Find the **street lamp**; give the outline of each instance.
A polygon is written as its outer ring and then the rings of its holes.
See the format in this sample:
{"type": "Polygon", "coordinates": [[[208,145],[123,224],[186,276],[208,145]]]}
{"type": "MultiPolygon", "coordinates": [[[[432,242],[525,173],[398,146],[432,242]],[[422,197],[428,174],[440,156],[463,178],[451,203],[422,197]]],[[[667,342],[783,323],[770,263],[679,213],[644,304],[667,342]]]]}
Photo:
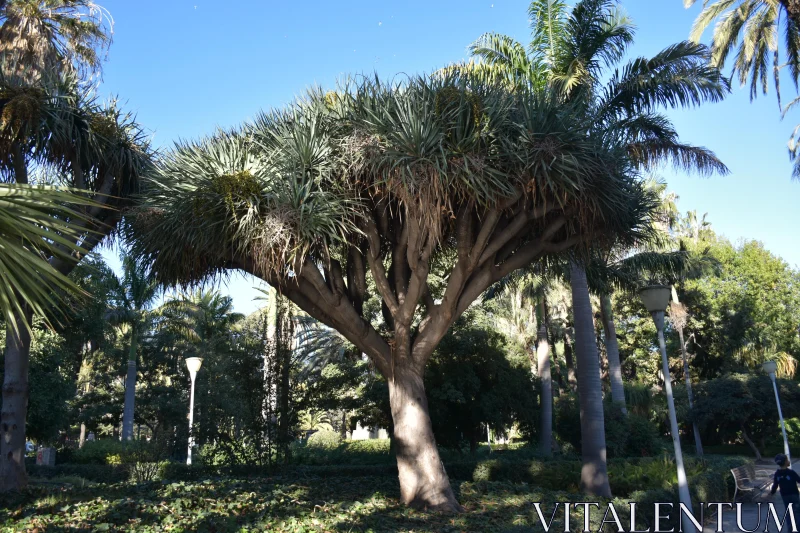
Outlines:
{"type": "MultiPolygon", "coordinates": [[[[665,310],[671,299],[671,288],[667,286],[654,285],[645,288],[640,291],[641,300],[651,315],[657,328],[659,345],[662,359],[662,367],[664,386],[668,404],[671,432],[677,468],[678,488],[680,502],[685,505],[687,509],[692,510],[691,500],[683,460],[672,388],[664,335],[665,315],[665,310]]],[[[684,532],[692,532],[693,523],[685,514],[681,513],[684,532]]]]}
{"type": "Polygon", "coordinates": [[[784,446],[784,453],[791,462],[789,448],[782,411],[779,398],[779,395],[776,383],[776,377],[777,365],[775,361],[767,361],[763,363],[762,368],[769,375],[772,382],[782,431],[784,446]]]}
{"type": "Polygon", "coordinates": [[[192,449],[194,444],[193,437],[193,421],[194,399],[195,380],[197,373],[201,367],[202,363],[202,358],[196,357],[186,358],[187,367],[190,373],[191,380],[190,397],[189,420],[189,434],[187,460],[186,465],[192,465],[192,449]]]}

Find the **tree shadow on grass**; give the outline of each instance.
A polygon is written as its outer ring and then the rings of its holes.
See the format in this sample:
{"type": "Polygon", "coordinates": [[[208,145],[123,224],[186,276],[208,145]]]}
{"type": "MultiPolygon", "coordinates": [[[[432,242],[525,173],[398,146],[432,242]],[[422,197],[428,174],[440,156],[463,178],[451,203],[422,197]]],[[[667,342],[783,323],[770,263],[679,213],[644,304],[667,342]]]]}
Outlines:
{"type": "MultiPolygon", "coordinates": [[[[574,495],[548,492],[523,484],[483,482],[475,483],[466,482],[458,484],[454,483],[457,497],[465,509],[464,513],[450,515],[417,511],[406,508],[397,500],[394,505],[365,510],[335,522],[333,531],[382,532],[411,531],[415,533],[462,532],[521,532],[544,531],[533,506],[533,502],[540,502],[545,513],[552,512],[554,502],[574,500],[574,495]]],[[[564,531],[563,513],[556,515],[550,531],[564,531]]],[[[574,515],[570,523],[578,524],[574,515]]]]}
{"type": "MultiPolygon", "coordinates": [[[[465,513],[454,515],[421,512],[407,508],[400,501],[398,480],[389,476],[368,478],[287,478],[269,478],[257,480],[220,480],[195,483],[157,483],[139,486],[125,485],[101,486],[64,492],[56,497],[41,492],[9,510],[0,521],[2,531],[26,531],[37,527],[39,532],[129,531],[138,530],[154,532],[172,530],[217,533],[243,530],[285,532],[292,531],[421,532],[503,532],[542,531],[532,504],[540,501],[547,510],[556,501],[575,500],[576,496],[545,491],[525,484],[489,482],[452,482],[458,498],[466,509],[465,513]]],[[[551,530],[563,532],[563,522],[557,518],[551,530]]]]}

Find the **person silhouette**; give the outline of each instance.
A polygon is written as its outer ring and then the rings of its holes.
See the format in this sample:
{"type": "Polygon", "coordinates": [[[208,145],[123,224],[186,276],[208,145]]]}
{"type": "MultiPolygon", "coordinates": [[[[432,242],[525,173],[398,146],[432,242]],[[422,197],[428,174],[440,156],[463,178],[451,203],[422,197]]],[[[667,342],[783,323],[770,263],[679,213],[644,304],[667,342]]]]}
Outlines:
{"type": "Polygon", "coordinates": [[[795,518],[795,522],[800,529],[800,491],[798,491],[798,483],[800,483],[800,476],[791,467],[789,459],[786,454],[777,454],[774,459],[778,467],[773,477],[773,483],[770,494],[774,495],[777,489],[780,487],[781,497],[788,510],[791,503],[792,513],[795,518]]]}

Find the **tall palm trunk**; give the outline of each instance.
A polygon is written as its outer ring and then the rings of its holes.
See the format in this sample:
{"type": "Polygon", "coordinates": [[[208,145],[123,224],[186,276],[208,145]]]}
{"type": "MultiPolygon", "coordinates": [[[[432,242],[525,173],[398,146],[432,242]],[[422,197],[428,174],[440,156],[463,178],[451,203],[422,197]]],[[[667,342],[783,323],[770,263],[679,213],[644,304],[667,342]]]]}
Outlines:
{"type": "Polygon", "coordinates": [[[134,405],[135,403],[135,392],[137,373],[137,358],[136,354],[138,341],[136,328],[132,326],[131,333],[131,338],[125,386],[125,392],[122,431],[122,441],[133,440],[134,405]]]}
{"type": "MultiPolygon", "coordinates": [[[[688,401],[690,412],[693,410],[693,395],[690,372],[688,362],[688,357],[683,328],[685,319],[683,317],[673,322],[678,331],[681,348],[688,401]]],[[[700,433],[697,423],[693,420],[692,425],[696,448],[696,453],[700,458],[704,455],[700,433]]],[[[673,303],[677,306],[681,306],[675,287],[673,285],[672,290],[672,295],[673,303]]]]}
{"type": "Polygon", "coordinates": [[[622,378],[620,357],[610,295],[604,294],[600,296],[601,311],[609,369],[609,376],[611,387],[612,400],[615,404],[619,405],[623,413],[627,413],[625,401],[624,387],[622,378]]]}
{"type": "Polygon", "coordinates": [[[24,320],[17,316],[18,333],[8,324],[7,331],[2,392],[2,411],[0,415],[2,426],[0,445],[0,492],[26,489],[28,480],[24,462],[26,449],[25,432],[29,387],[28,382],[29,357],[31,342],[30,332],[21,324],[30,324],[32,313],[26,309],[24,320]]]}
{"type": "Polygon", "coordinates": [[[564,344],[564,353],[567,369],[567,379],[570,390],[573,392],[577,392],[577,381],[573,353],[573,342],[572,335],[569,330],[569,328],[565,328],[563,340],[564,344]]]}
{"type": "Polygon", "coordinates": [[[607,468],[607,456],[604,423],[603,405],[598,352],[593,325],[593,319],[586,274],[583,267],[573,262],[571,266],[571,283],[575,329],[575,346],[577,358],[577,378],[581,426],[581,444],[583,464],[581,474],[581,489],[586,493],[593,496],[611,497],[607,468]]]}
{"type": "Polygon", "coordinates": [[[547,332],[546,303],[544,294],[541,290],[538,295],[537,308],[537,321],[538,325],[537,338],[537,368],[541,386],[541,418],[540,451],[546,456],[552,455],[552,431],[553,409],[553,399],[550,354],[547,332]]]}

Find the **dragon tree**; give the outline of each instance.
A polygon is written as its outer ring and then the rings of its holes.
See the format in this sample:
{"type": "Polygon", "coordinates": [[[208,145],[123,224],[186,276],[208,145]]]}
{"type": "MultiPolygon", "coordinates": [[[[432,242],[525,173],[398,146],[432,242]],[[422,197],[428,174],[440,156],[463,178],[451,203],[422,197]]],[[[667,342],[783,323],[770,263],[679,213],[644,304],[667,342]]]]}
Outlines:
{"type": "Polygon", "coordinates": [[[164,156],[146,182],[146,192],[132,222],[130,236],[136,253],[151,264],[154,274],[163,283],[189,285],[236,268],[265,280],[311,316],[339,332],[364,352],[388,382],[402,500],[410,506],[447,511],[460,510],[439,456],[430,421],[422,373],[433,351],[456,319],[493,283],[541,258],[588,248],[588,243],[632,235],[645,226],[655,201],[643,188],[626,150],[593,136],[585,115],[547,91],[511,91],[464,74],[412,78],[394,85],[370,78],[352,80],[335,92],[314,91],[286,108],[263,113],[250,123],[195,142],[180,143],[164,156]],[[365,302],[377,298],[382,311],[371,317],[365,302]]]}

